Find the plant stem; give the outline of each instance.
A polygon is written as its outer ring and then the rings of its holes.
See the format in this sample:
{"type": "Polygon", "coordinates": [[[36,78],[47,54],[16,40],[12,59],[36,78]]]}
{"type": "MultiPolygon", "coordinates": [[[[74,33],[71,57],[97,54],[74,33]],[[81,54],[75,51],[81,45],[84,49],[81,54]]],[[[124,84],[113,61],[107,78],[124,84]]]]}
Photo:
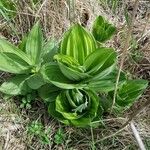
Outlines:
{"type": "Polygon", "coordinates": [[[123,50],[121,57],[120,65],[116,80],[115,88],[113,97],[113,101],[112,106],[110,112],[111,113],[115,104],[116,98],[118,87],[118,85],[120,77],[121,71],[123,67],[126,56],[128,52],[128,48],[129,46],[132,33],[132,28],[134,23],[136,11],[137,11],[139,0],[135,0],[133,12],[132,18],[130,24],[129,24],[126,36],[126,40],[124,45],[123,50]]]}

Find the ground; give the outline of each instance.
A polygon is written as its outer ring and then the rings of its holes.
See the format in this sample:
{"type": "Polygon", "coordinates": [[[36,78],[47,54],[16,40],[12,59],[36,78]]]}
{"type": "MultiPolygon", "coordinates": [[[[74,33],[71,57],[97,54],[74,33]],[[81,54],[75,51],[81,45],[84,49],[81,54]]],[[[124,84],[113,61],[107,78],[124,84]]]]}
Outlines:
{"type": "MultiPolygon", "coordinates": [[[[19,108],[21,103],[19,98],[10,99],[1,94],[0,97],[0,150],[24,150],[28,149],[43,150],[51,149],[66,150],[86,150],[90,149],[107,150],[116,150],[129,149],[134,150],[139,149],[137,142],[129,125],[121,132],[110,138],[102,140],[105,136],[111,135],[116,132],[133,112],[137,109],[139,109],[150,96],[150,88],[148,88],[144,95],[128,110],[120,117],[112,116],[107,116],[104,120],[105,126],[94,129],[82,129],[65,126],[57,121],[46,113],[47,112],[46,107],[40,99],[38,99],[32,103],[32,108],[28,110],[19,108]],[[35,121],[43,123],[37,125],[39,130],[40,126],[42,126],[41,132],[45,135],[45,138],[39,136],[31,133],[29,135],[28,131],[32,123],[37,122],[35,121]],[[45,143],[47,137],[49,144],[45,143]],[[60,139],[60,144],[58,144],[60,139]]],[[[112,8],[106,1],[88,0],[74,0],[70,1],[64,0],[57,1],[49,0],[42,0],[36,3],[24,0],[17,3],[14,17],[9,16],[9,18],[2,16],[0,22],[0,35],[7,38],[11,42],[18,45],[24,34],[30,30],[35,20],[40,20],[45,38],[56,38],[58,41],[62,35],[73,22],[78,22],[90,29],[94,19],[98,15],[102,15],[117,27],[117,33],[111,41],[107,44],[115,48],[119,55],[122,53],[122,49],[125,39],[126,32],[125,17],[124,13],[125,9],[132,14],[134,5],[134,1],[119,1],[119,6],[112,8]]],[[[138,9],[133,27],[132,42],[130,44],[128,57],[124,64],[124,70],[136,78],[137,77],[150,80],[150,19],[149,21],[150,16],[149,12],[150,8],[149,0],[139,1],[138,9]]],[[[147,106],[135,117],[133,121],[147,149],[150,149],[150,106],[147,106]]],[[[10,75],[2,72],[0,75],[0,82],[5,81],[10,75]]]]}

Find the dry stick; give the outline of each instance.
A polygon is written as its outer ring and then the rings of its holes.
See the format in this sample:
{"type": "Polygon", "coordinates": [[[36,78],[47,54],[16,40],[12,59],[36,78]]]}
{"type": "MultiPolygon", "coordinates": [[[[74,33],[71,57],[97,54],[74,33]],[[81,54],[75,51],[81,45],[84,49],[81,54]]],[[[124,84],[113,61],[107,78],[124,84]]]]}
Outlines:
{"type": "Polygon", "coordinates": [[[148,99],[145,103],[145,104],[135,111],[134,112],[130,117],[126,123],[124,124],[123,124],[122,128],[128,125],[133,119],[134,118],[138,115],[136,114],[138,114],[146,107],[150,105],[150,99],[148,99]]]}
{"type": "Polygon", "coordinates": [[[126,36],[126,40],[124,45],[123,52],[121,58],[122,56],[119,69],[117,76],[115,87],[113,98],[113,101],[112,106],[110,111],[111,113],[115,104],[117,92],[119,80],[120,78],[121,71],[123,67],[125,59],[127,54],[130,41],[131,37],[133,24],[135,19],[135,15],[138,7],[139,0],[135,0],[133,13],[132,17],[131,22],[129,25],[128,30],[126,36]]]}
{"type": "Polygon", "coordinates": [[[139,146],[141,150],[146,150],[146,149],[142,140],[139,134],[139,133],[136,128],[133,122],[131,122],[130,125],[135,138],[136,139],[139,146]]]}

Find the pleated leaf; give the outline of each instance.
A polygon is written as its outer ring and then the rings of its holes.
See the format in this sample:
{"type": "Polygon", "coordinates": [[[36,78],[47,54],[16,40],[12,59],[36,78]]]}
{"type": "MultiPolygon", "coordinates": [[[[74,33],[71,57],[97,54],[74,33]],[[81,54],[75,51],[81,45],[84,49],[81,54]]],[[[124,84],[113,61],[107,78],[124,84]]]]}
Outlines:
{"type": "Polygon", "coordinates": [[[44,80],[40,74],[35,74],[31,75],[27,80],[27,83],[30,88],[33,89],[37,89],[43,85],[45,84],[44,80]]]}
{"type": "Polygon", "coordinates": [[[38,64],[40,61],[41,54],[42,44],[42,39],[43,41],[42,36],[42,32],[38,22],[33,26],[33,27],[30,32],[27,38],[26,45],[26,52],[31,59],[33,64],[38,64]]]}
{"type": "Polygon", "coordinates": [[[53,61],[53,58],[56,53],[57,53],[58,47],[58,46],[55,40],[53,39],[52,39],[47,42],[46,43],[43,48],[41,55],[42,55],[43,63],[47,63],[53,61]]]}
{"type": "Polygon", "coordinates": [[[60,88],[57,87],[51,84],[46,84],[44,85],[40,88],[38,89],[38,93],[41,98],[46,102],[48,103],[53,102],[54,102],[56,98],[59,94],[60,92],[60,88]]]}
{"type": "Polygon", "coordinates": [[[86,72],[91,75],[96,75],[100,73],[106,69],[107,69],[116,63],[116,52],[111,48],[99,48],[88,56],[85,61],[84,66],[86,68],[86,72]]]}
{"type": "Polygon", "coordinates": [[[0,87],[0,91],[6,94],[11,95],[24,95],[28,92],[32,90],[28,87],[28,86],[26,82],[26,80],[28,77],[28,75],[18,75],[14,77],[13,77],[7,81],[3,83],[0,87]]]}
{"type": "Polygon", "coordinates": [[[27,54],[24,53],[24,52],[13,45],[5,40],[1,38],[0,39],[0,52],[2,52],[11,53],[16,55],[22,59],[30,65],[32,64],[32,63],[27,54]]]}
{"type": "Polygon", "coordinates": [[[141,95],[147,87],[148,86],[148,82],[145,80],[140,79],[136,80],[130,80],[126,81],[123,85],[119,90],[117,95],[116,102],[119,106],[127,106],[131,104],[141,96],[141,95]]]}
{"type": "Polygon", "coordinates": [[[59,67],[57,63],[49,63],[48,65],[44,65],[46,66],[42,69],[41,73],[42,72],[44,78],[49,82],[60,88],[65,89],[81,88],[85,86],[86,85],[82,84],[84,85],[76,84],[72,81],[68,79],[68,78],[64,76],[59,67]]]}
{"type": "Polygon", "coordinates": [[[29,73],[31,71],[31,67],[21,58],[15,54],[14,53],[0,52],[0,70],[3,71],[11,73],[20,74],[29,73]]]}
{"type": "Polygon", "coordinates": [[[78,61],[80,65],[83,65],[84,62],[86,57],[92,52],[96,50],[96,44],[95,40],[91,34],[87,31],[80,25],[79,24],[75,24],[75,25],[71,27],[69,31],[66,32],[61,42],[60,53],[61,54],[67,55],[72,57],[78,61]]]}
{"type": "Polygon", "coordinates": [[[106,92],[113,91],[115,88],[115,83],[110,80],[101,80],[99,81],[93,81],[88,84],[88,87],[93,90],[99,92],[106,92]]]}

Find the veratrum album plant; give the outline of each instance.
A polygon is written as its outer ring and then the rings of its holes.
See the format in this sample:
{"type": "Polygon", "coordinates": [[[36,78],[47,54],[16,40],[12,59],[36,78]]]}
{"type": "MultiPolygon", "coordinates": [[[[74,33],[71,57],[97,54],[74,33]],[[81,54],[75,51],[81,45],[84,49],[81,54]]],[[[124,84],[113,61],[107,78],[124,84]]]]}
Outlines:
{"type": "MultiPolygon", "coordinates": [[[[72,125],[80,127],[85,127],[93,125],[94,122],[100,121],[103,117],[103,113],[110,110],[109,109],[112,105],[113,94],[115,89],[116,79],[118,73],[117,58],[117,52],[112,48],[104,46],[104,42],[108,40],[115,33],[116,29],[113,25],[107,22],[102,16],[98,16],[94,22],[91,33],[79,24],[74,24],[64,35],[57,49],[54,42],[51,41],[45,44],[43,39],[41,30],[38,23],[36,23],[26,38],[24,38],[21,44],[17,47],[13,45],[1,38],[0,41],[0,70],[14,74],[16,75],[11,78],[0,86],[0,91],[10,95],[25,95],[32,92],[32,89],[38,90],[39,95],[44,101],[48,107],[48,113],[66,125],[72,125]]],[[[127,79],[125,74],[122,70],[117,90],[116,101],[114,109],[123,109],[132,105],[134,101],[138,99],[146,88],[149,83],[145,80],[140,79],[132,80],[127,79]]]]}
{"type": "MultiPolygon", "coordinates": [[[[48,112],[53,116],[62,122],[68,125],[72,125],[82,127],[92,125],[92,122],[102,119],[103,112],[108,111],[112,104],[113,95],[115,87],[116,77],[118,72],[117,61],[117,54],[113,48],[99,46],[104,42],[110,38],[115,32],[116,28],[105,20],[102,16],[98,16],[95,20],[92,31],[93,35],[80,25],[78,24],[73,25],[64,35],[61,41],[59,51],[53,58],[54,61],[47,64],[43,67],[42,71],[43,77],[48,81],[49,85],[44,86],[39,90],[39,94],[46,102],[48,106],[48,112]]],[[[148,82],[142,79],[132,80],[127,80],[125,73],[122,72],[120,78],[118,86],[118,92],[116,98],[116,103],[115,107],[120,108],[124,108],[128,106],[131,106],[134,101],[138,99],[144,90],[147,86],[148,82]]]]}
{"type": "Polygon", "coordinates": [[[50,42],[44,43],[41,29],[38,22],[33,27],[28,35],[24,37],[24,38],[18,47],[13,45],[2,38],[0,38],[0,71],[4,71],[13,74],[12,78],[9,79],[0,86],[0,91],[6,94],[11,95],[25,95],[28,93],[32,93],[32,89],[37,89],[45,83],[41,75],[40,70],[41,66],[47,61],[47,57],[51,55],[50,53],[53,52],[54,45],[50,42]]]}

